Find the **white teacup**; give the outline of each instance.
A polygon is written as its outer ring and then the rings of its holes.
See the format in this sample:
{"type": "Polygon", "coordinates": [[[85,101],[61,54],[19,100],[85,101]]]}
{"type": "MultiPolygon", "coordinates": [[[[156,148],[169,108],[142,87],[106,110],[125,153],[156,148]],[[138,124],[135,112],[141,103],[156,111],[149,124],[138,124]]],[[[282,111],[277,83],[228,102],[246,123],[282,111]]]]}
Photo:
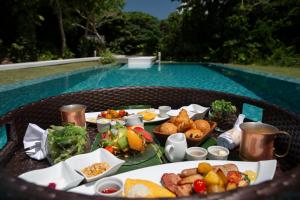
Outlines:
{"type": "Polygon", "coordinates": [[[163,118],[169,117],[168,116],[167,111],[168,113],[171,109],[171,107],[169,106],[159,106],[158,110],[159,108],[159,116],[163,118]]]}
{"type": "Polygon", "coordinates": [[[185,157],[185,152],[187,148],[187,144],[185,134],[181,133],[177,133],[169,136],[167,139],[165,147],[165,154],[167,158],[170,162],[175,162],[182,161],[185,157]]]}
{"type": "Polygon", "coordinates": [[[139,126],[144,127],[143,118],[143,116],[139,114],[136,114],[127,116],[124,117],[126,126],[139,126]]]}

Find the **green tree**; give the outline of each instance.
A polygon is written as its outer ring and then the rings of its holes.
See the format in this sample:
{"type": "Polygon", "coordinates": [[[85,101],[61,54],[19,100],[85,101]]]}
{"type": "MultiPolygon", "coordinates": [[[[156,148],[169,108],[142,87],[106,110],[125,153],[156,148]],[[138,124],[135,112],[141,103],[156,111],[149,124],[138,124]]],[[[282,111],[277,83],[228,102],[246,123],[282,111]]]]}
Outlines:
{"type": "Polygon", "coordinates": [[[133,54],[152,55],[158,50],[158,46],[161,33],[159,27],[160,23],[158,19],[148,14],[140,12],[129,12],[121,15],[115,16],[108,20],[106,24],[102,27],[101,32],[103,32],[107,41],[107,45],[113,52],[132,55],[133,54]]]}

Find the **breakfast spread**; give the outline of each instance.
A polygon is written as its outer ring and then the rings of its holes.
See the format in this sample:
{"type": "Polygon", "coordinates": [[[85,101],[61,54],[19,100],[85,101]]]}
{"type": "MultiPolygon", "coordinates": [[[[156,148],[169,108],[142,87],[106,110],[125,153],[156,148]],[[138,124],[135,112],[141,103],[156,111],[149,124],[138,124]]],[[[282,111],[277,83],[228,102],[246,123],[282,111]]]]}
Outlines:
{"type": "Polygon", "coordinates": [[[102,173],[106,171],[110,168],[110,165],[108,163],[104,162],[99,162],[101,163],[95,163],[90,166],[86,167],[80,171],[87,177],[90,177],[95,176],[102,173]]]}

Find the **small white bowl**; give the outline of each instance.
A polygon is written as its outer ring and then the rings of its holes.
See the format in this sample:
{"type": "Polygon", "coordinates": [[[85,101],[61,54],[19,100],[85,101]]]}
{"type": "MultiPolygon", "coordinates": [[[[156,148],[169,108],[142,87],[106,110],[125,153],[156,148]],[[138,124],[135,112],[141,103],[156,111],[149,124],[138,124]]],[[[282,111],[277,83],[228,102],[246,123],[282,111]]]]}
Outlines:
{"type": "Polygon", "coordinates": [[[18,177],[24,180],[42,186],[49,186],[50,182],[55,184],[55,189],[60,190],[66,190],[73,187],[77,186],[78,184],[84,180],[84,177],[80,175],[69,167],[65,162],[60,162],[48,168],[47,168],[35,170],[28,172],[24,173],[18,177]]]}
{"type": "Polygon", "coordinates": [[[95,185],[95,194],[98,195],[106,197],[113,197],[122,196],[123,186],[123,184],[121,180],[117,178],[109,177],[107,177],[97,181],[95,185]],[[116,192],[108,193],[103,192],[103,190],[108,189],[110,188],[114,188],[118,190],[116,192]]]}
{"type": "Polygon", "coordinates": [[[191,161],[196,160],[206,160],[207,154],[208,154],[207,150],[201,147],[191,147],[187,149],[186,150],[186,156],[187,160],[191,161]]]}
{"type": "Polygon", "coordinates": [[[227,160],[229,154],[229,150],[227,148],[220,146],[211,146],[209,147],[208,148],[208,159],[211,160],[227,160]]]}
{"type": "Polygon", "coordinates": [[[70,158],[65,161],[72,169],[80,173],[85,179],[88,182],[94,181],[104,177],[107,176],[111,175],[117,172],[118,169],[123,165],[125,161],[118,158],[106,150],[102,148],[101,148],[89,153],[77,155],[70,158]],[[86,176],[82,171],[84,168],[96,163],[100,163],[101,162],[105,162],[109,164],[110,168],[102,173],[99,174],[95,176],[89,177],[86,176]]]}

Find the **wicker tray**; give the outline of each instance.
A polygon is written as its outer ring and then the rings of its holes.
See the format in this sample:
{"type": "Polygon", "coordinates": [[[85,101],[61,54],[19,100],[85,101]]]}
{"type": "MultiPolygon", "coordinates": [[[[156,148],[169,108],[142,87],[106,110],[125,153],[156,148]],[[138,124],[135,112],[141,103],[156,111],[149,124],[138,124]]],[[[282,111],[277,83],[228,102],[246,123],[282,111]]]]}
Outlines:
{"type": "MultiPolygon", "coordinates": [[[[211,128],[209,132],[208,132],[200,138],[187,138],[188,147],[189,146],[199,146],[202,142],[206,140],[209,135],[213,132],[217,125],[217,123],[212,121],[208,121],[210,125],[211,128]]],[[[153,129],[153,132],[156,137],[159,141],[161,145],[164,145],[167,139],[170,134],[165,134],[159,131],[161,125],[157,126],[153,129]]]]}
{"type": "MultiPolygon", "coordinates": [[[[93,199],[99,199],[99,197],[83,195],[53,190],[26,182],[16,177],[26,171],[46,167],[49,165],[47,161],[36,161],[28,158],[24,152],[22,142],[28,123],[33,123],[38,124],[41,128],[45,129],[53,124],[60,125],[60,118],[59,107],[68,104],[83,104],[87,106],[86,112],[91,112],[99,110],[105,110],[109,108],[127,105],[150,105],[153,107],[157,107],[161,105],[169,105],[174,109],[179,108],[184,105],[195,103],[205,106],[209,106],[211,102],[217,99],[224,99],[230,101],[237,106],[238,110],[242,110],[243,104],[246,103],[259,107],[263,109],[263,122],[274,125],[281,130],[289,132],[292,137],[292,142],[289,154],[285,157],[278,160],[279,165],[273,180],[268,182],[219,194],[214,194],[206,196],[192,196],[184,199],[263,199],[270,198],[274,199],[285,198],[299,199],[300,177],[300,168],[298,165],[300,162],[300,119],[297,115],[287,111],[277,106],[253,99],[220,92],[185,88],[159,87],[126,87],[122,88],[116,88],[102,89],[65,94],[45,99],[23,106],[8,113],[0,118],[0,126],[4,127],[7,133],[8,141],[4,148],[0,150],[0,180],[2,184],[0,187],[1,199],[14,199],[18,200],[27,199],[57,199],[61,200],[68,199],[78,200],[93,199]]],[[[276,149],[285,151],[280,147],[284,147],[287,142],[284,138],[279,137],[276,140],[276,149]]],[[[91,127],[89,131],[92,140],[95,135],[95,130],[91,127]]]]}

